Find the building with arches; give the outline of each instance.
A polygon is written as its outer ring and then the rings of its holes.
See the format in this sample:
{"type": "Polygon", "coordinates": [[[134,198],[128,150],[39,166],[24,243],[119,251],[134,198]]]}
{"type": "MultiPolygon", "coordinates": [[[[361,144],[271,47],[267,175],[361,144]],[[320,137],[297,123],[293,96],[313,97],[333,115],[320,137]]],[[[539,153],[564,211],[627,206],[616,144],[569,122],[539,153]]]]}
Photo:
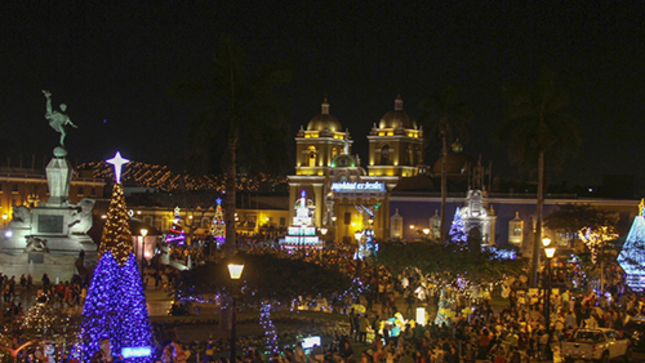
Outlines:
{"type": "Polygon", "coordinates": [[[367,170],[361,166],[360,157],[351,155],[352,140],[348,129],[343,129],[337,118],[330,114],[330,106],[326,99],[321,106],[321,113],[310,120],[305,130],[302,126],[296,136],[296,160],[295,175],[289,176],[290,194],[290,204],[294,204],[303,189],[315,203],[314,224],[330,234],[323,239],[349,243],[354,242],[354,234],[358,231],[370,229],[374,230],[376,238],[387,238],[389,234],[389,191],[395,187],[401,177],[414,176],[423,160],[423,134],[414,121],[403,109],[403,101],[399,96],[395,101],[394,110],[386,113],[372,129],[368,137],[369,145],[369,154],[367,170]]]}

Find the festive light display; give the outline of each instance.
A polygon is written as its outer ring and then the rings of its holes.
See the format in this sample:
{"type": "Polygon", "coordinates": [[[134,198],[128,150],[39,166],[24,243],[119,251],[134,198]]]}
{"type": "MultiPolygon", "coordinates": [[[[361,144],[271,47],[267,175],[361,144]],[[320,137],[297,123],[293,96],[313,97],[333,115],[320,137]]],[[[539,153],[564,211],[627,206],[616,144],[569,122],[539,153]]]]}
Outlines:
{"type": "Polygon", "coordinates": [[[613,233],[607,229],[609,227],[601,227],[599,230],[590,228],[591,227],[586,227],[581,229],[578,233],[579,238],[582,240],[591,252],[592,260],[593,264],[596,264],[598,255],[598,251],[600,247],[608,241],[618,238],[618,234],[613,233]]]}
{"type": "Polygon", "coordinates": [[[517,252],[513,249],[498,249],[498,248],[494,246],[489,246],[488,250],[491,254],[491,259],[508,260],[515,260],[517,257],[517,252]]]}
{"type": "Polygon", "coordinates": [[[375,237],[374,231],[370,229],[367,229],[361,232],[361,237],[358,241],[358,247],[353,259],[363,259],[371,257],[376,257],[379,249],[379,245],[375,237]]]}
{"type": "Polygon", "coordinates": [[[112,159],[108,159],[106,162],[110,164],[114,165],[114,169],[116,184],[120,183],[121,179],[122,169],[123,165],[130,162],[130,160],[126,159],[121,156],[120,152],[117,151],[115,155],[112,159]]]}
{"type": "Polygon", "coordinates": [[[448,288],[442,288],[440,292],[440,298],[438,303],[437,314],[435,320],[435,325],[449,324],[450,319],[456,315],[454,309],[456,303],[456,299],[452,291],[448,288]]]}
{"type": "Polygon", "coordinates": [[[49,299],[47,295],[43,294],[37,298],[36,304],[29,309],[22,321],[21,328],[28,339],[40,339],[51,338],[58,334],[53,330],[63,330],[64,321],[59,321],[57,313],[49,306],[49,299]]]}
{"type": "MultiPolygon", "coordinates": [[[[112,255],[112,251],[108,251],[101,257],[95,270],[82,313],[81,336],[84,358],[88,360],[99,348],[100,340],[104,337],[110,337],[112,350],[117,352],[126,347],[130,348],[149,347],[153,345],[152,334],[141,278],[138,271],[136,260],[132,252],[124,265],[120,265],[112,255]]],[[[150,358],[139,358],[131,360],[135,362],[150,362],[150,358]]]]}
{"type": "Polygon", "coordinates": [[[641,208],[640,214],[636,216],[625,242],[622,250],[617,259],[618,263],[622,267],[626,274],[625,283],[635,291],[639,292],[645,290],[645,219],[643,216],[643,209],[641,208]]]}
{"type": "MultiPolygon", "coordinates": [[[[154,346],[142,281],[133,251],[132,237],[128,222],[129,217],[126,208],[122,185],[118,182],[114,187],[106,224],[99,249],[99,260],[83,307],[80,340],[83,361],[89,361],[93,354],[99,350],[99,346],[101,338],[110,338],[112,351],[119,352],[124,348],[135,349],[154,346]]],[[[127,360],[131,362],[142,363],[152,361],[152,357],[134,357],[127,360]]]]}
{"type": "MultiPolygon", "coordinates": [[[[166,166],[153,165],[140,162],[131,162],[123,173],[122,180],[130,181],[134,181],[137,185],[157,189],[164,191],[172,191],[177,189],[181,186],[187,190],[216,190],[221,191],[225,189],[225,175],[204,175],[196,177],[188,175],[183,175],[174,173],[166,166]]],[[[251,177],[245,174],[239,174],[237,178],[237,189],[245,191],[258,190],[274,190],[278,187],[282,186],[287,187],[287,179],[284,177],[274,177],[261,173],[251,177]]],[[[113,178],[114,174],[112,167],[103,162],[94,162],[84,163],[75,168],[75,177],[79,177],[82,171],[91,171],[96,179],[113,178]]]]}
{"type": "Polygon", "coordinates": [[[113,190],[112,198],[110,204],[107,215],[106,222],[102,235],[98,253],[99,259],[108,251],[112,251],[112,255],[120,265],[125,264],[133,250],[132,236],[129,225],[129,216],[126,207],[122,184],[115,184],[113,190]]]}
{"type": "Polygon", "coordinates": [[[174,214],[173,223],[170,228],[170,232],[165,239],[167,243],[175,243],[181,245],[183,245],[185,241],[185,236],[181,222],[180,207],[176,206],[174,210],[174,214]]]}
{"type": "Polygon", "coordinates": [[[277,330],[274,324],[271,319],[271,304],[267,302],[262,302],[260,310],[259,323],[263,328],[265,333],[266,343],[266,349],[273,354],[279,353],[278,335],[277,330]]]}
{"type": "Polygon", "coordinates": [[[463,221],[461,215],[461,211],[459,207],[457,207],[451,226],[449,233],[450,242],[458,245],[463,248],[467,247],[467,235],[465,231],[463,221]]]}
{"type": "Polygon", "coordinates": [[[312,217],[315,210],[315,207],[312,201],[306,198],[306,192],[303,190],[295,206],[296,214],[293,218],[293,225],[288,227],[288,233],[283,240],[280,240],[281,247],[285,249],[322,249],[324,246],[324,242],[320,240],[316,233],[316,228],[313,224],[313,219],[312,217]]]}
{"type": "Polygon", "coordinates": [[[216,203],[217,203],[215,215],[212,222],[210,229],[210,234],[216,239],[218,246],[225,242],[225,232],[226,226],[221,205],[222,201],[222,198],[217,198],[216,203]]]}

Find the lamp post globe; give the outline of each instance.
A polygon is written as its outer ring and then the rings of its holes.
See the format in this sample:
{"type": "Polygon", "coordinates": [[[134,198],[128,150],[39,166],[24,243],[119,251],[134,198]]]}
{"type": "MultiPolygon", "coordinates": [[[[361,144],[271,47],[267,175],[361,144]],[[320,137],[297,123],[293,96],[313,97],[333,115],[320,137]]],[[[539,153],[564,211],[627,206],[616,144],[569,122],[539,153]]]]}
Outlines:
{"type": "MultiPolygon", "coordinates": [[[[230,340],[229,363],[235,363],[236,361],[235,344],[236,346],[236,305],[235,292],[231,293],[232,307],[232,314],[231,335],[230,340]]],[[[240,279],[244,269],[244,263],[239,263],[232,262],[228,264],[229,276],[233,282],[237,282],[240,279]]],[[[237,286],[235,286],[233,291],[237,290],[237,286]]]]}
{"type": "Polygon", "coordinates": [[[144,274],[144,261],[145,241],[145,237],[146,237],[148,233],[148,229],[144,228],[141,228],[140,231],[141,238],[139,251],[140,251],[139,255],[140,263],[140,272],[142,279],[143,282],[144,280],[143,276],[144,274]]]}

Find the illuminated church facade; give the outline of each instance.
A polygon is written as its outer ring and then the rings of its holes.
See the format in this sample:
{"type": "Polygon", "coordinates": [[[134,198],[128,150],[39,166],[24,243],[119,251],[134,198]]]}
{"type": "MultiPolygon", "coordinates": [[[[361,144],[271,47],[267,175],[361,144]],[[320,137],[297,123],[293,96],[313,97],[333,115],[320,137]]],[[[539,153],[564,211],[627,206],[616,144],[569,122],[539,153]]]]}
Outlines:
{"type": "Polygon", "coordinates": [[[289,202],[293,206],[303,190],[313,199],[315,206],[314,222],[322,232],[324,240],[352,243],[356,232],[370,229],[374,231],[376,238],[389,238],[389,191],[395,188],[401,178],[417,175],[419,165],[423,163],[423,132],[414,121],[403,109],[403,101],[399,96],[395,101],[394,110],[387,112],[372,128],[368,136],[369,146],[367,169],[361,165],[360,157],[351,155],[352,138],[348,129],[344,129],[336,117],[330,114],[330,106],[326,99],[321,106],[321,113],[310,120],[306,128],[301,127],[296,136],[296,156],[295,175],[289,176],[290,193],[289,202]]]}

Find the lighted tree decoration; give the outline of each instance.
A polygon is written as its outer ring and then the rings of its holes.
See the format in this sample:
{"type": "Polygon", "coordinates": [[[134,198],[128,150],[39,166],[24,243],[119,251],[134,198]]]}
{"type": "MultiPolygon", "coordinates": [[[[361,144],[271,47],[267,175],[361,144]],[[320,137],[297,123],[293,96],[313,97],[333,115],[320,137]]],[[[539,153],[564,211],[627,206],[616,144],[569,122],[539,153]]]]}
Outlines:
{"type": "Polygon", "coordinates": [[[597,263],[599,250],[601,250],[602,246],[609,241],[613,240],[619,237],[617,233],[613,233],[613,229],[606,226],[595,229],[588,227],[583,228],[577,233],[580,239],[587,247],[591,253],[591,259],[594,265],[597,263]]]}
{"type": "Polygon", "coordinates": [[[243,286],[237,286],[230,277],[226,261],[214,262],[208,262],[193,269],[182,272],[177,292],[180,300],[188,301],[209,302],[204,296],[228,294],[234,291],[242,291],[241,297],[236,298],[236,304],[249,304],[253,306],[260,306],[259,322],[265,331],[266,351],[278,353],[278,337],[275,326],[271,320],[271,312],[274,307],[291,304],[293,300],[302,297],[325,297],[330,299],[334,295],[342,300],[348,294],[355,298],[350,289],[362,286],[359,280],[352,281],[348,276],[334,268],[299,259],[287,258],[272,254],[250,255],[238,253],[238,257],[244,264],[243,286]]]}
{"type": "Polygon", "coordinates": [[[622,250],[618,257],[618,262],[626,274],[626,284],[635,291],[639,292],[645,290],[645,218],[642,216],[645,209],[645,200],[642,200],[639,206],[639,214],[635,218],[622,250]]]}
{"type": "Polygon", "coordinates": [[[170,233],[166,237],[166,242],[169,243],[175,242],[182,245],[185,241],[185,236],[181,222],[181,209],[178,205],[174,210],[173,222],[170,229],[170,233]]]}
{"type": "Polygon", "coordinates": [[[210,229],[210,234],[217,240],[218,244],[223,243],[225,239],[225,229],[226,227],[221,206],[222,200],[221,198],[217,198],[216,203],[217,203],[215,215],[212,222],[210,229]]]}
{"type": "Polygon", "coordinates": [[[460,209],[461,208],[457,207],[452,223],[451,227],[449,232],[450,242],[459,246],[463,248],[467,247],[467,235],[465,231],[460,209]]]}
{"type": "MultiPolygon", "coordinates": [[[[119,355],[123,348],[142,348],[138,352],[153,347],[152,332],[141,278],[133,251],[132,237],[128,222],[129,216],[126,207],[122,185],[120,181],[121,167],[129,160],[123,159],[118,152],[116,157],[107,161],[115,166],[116,180],[99,249],[99,258],[83,309],[80,338],[82,347],[83,360],[88,361],[99,348],[99,341],[105,337],[110,338],[112,350],[119,355]]],[[[150,355],[128,359],[136,363],[152,362],[150,355]]]]}
{"type": "Polygon", "coordinates": [[[437,308],[437,314],[435,320],[435,325],[449,324],[451,318],[455,317],[455,313],[453,307],[456,301],[455,297],[454,297],[450,288],[443,287],[440,292],[440,296],[437,308]]]}

